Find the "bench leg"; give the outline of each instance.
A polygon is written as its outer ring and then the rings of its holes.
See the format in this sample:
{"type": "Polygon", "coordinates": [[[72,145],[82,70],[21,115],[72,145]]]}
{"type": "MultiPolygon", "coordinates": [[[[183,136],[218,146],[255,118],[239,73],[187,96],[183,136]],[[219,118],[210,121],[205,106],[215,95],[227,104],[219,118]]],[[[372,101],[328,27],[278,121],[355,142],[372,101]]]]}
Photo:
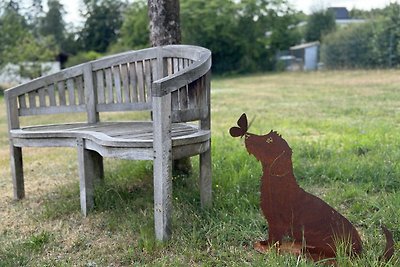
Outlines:
{"type": "Polygon", "coordinates": [[[172,206],[172,161],[169,161],[155,158],[153,170],[154,174],[154,209],[155,229],[156,239],[162,241],[168,240],[171,235],[171,228],[172,206]]]}
{"type": "Polygon", "coordinates": [[[94,190],[93,186],[94,180],[99,178],[103,173],[102,158],[101,161],[101,166],[98,165],[100,156],[97,152],[85,149],[85,139],[77,140],[78,154],[79,167],[80,185],[80,197],[81,211],[83,216],[87,216],[88,212],[94,207],[94,190]]]}
{"type": "Polygon", "coordinates": [[[212,175],[211,154],[211,149],[208,149],[207,151],[201,154],[200,155],[200,182],[199,180],[200,188],[200,192],[201,204],[202,208],[211,207],[212,201],[212,175]]]}
{"type": "Polygon", "coordinates": [[[93,163],[94,182],[103,182],[104,180],[104,170],[103,157],[98,153],[94,151],[88,151],[92,154],[90,155],[94,164],[93,163]]]}
{"type": "Polygon", "coordinates": [[[171,236],[172,206],[172,156],[171,125],[171,95],[169,94],[162,97],[153,97],[153,114],[154,140],[153,144],[154,150],[154,161],[153,165],[154,181],[154,209],[155,231],[156,239],[162,241],[168,240],[171,236]]]}
{"type": "Polygon", "coordinates": [[[13,182],[13,191],[14,199],[17,200],[21,199],[25,197],[24,182],[23,167],[22,152],[22,148],[18,147],[14,147],[13,145],[10,145],[10,160],[11,170],[13,182]]]}

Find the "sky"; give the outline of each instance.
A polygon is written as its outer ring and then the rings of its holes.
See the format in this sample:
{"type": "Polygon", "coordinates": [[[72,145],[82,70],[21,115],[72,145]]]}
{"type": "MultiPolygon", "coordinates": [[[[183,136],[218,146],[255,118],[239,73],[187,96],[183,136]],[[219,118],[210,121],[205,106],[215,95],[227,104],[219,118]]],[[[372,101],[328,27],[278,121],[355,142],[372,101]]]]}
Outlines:
{"type": "MultiPolygon", "coordinates": [[[[289,3],[297,10],[302,11],[307,14],[311,14],[313,10],[320,8],[325,8],[333,6],[338,7],[345,7],[349,9],[356,8],[361,9],[368,10],[372,8],[380,8],[384,7],[392,2],[400,2],[400,0],[289,0],[289,3]]],[[[79,11],[81,4],[82,0],[61,0],[61,2],[64,6],[65,10],[67,13],[65,18],[66,22],[75,24],[79,24],[83,20],[79,16],[79,11]]]]}

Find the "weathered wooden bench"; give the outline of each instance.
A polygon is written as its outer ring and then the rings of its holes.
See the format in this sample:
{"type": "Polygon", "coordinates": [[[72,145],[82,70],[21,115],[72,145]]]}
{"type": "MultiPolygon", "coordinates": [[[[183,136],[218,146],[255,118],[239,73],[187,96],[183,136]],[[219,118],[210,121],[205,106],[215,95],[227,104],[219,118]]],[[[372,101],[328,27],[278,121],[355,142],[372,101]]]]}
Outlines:
{"type": "Polygon", "coordinates": [[[94,206],[93,185],[95,180],[104,177],[103,157],[111,157],[136,160],[153,160],[154,184],[154,210],[156,238],[160,240],[168,239],[171,233],[172,187],[171,176],[172,160],[196,155],[200,155],[200,177],[199,182],[201,202],[202,206],[211,205],[210,100],[210,81],[211,51],[201,47],[180,45],[173,45],[123,53],[75,66],[54,74],[36,79],[5,91],[8,120],[14,199],[24,198],[24,182],[22,152],[22,147],[77,147],[79,165],[81,210],[84,216],[94,206]],[[20,125],[20,116],[29,116],[80,112],[87,114],[87,121],[76,123],[65,123],[57,121],[50,125],[20,125]],[[150,111],[152,120],[148,121],[100,121],[99,112],[123,112],[150,111]]]}

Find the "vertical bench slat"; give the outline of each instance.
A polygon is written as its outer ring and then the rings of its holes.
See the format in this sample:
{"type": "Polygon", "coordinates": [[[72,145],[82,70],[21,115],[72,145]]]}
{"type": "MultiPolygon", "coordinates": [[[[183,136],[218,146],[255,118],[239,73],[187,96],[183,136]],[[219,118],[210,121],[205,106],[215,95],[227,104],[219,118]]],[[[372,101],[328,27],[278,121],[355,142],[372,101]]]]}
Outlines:
{"type": "Polygon", "coordinates": [[[167,58],[167,75],[169,76],[173,74],[174,73],[174,69],[173,60],[172,58],[167,58]]]}
{"type": "Polygon", "coordinates": [[[49,96],[50,107],[51,106],[56,106],[56,100],[55,93],[54,84],[51,84],[47,85],[47,92],[49,96]]]}
{"type": "Polygon", "coordinates": [[[105,68],[106,81],[107,99],[106,103],[114,103],[114,99],[113,86],[112,77],[111,68],[107,68],[106,70],[105,68]]]}
{"type": "Polygon", "coordinates": [[[29,102],[29,108],[35,108],[36,106],[36,99],[37,91],[33,91],[29,93],[28,92],[29,102]]]}
{"type": "Polygon", "coordinates": [[[26,95],[24,94],[19,96],[18,97],[19,107],[22,108],[26,108],[26,95]]]}
{"type": "Polygon", "coordinates": [[[143,68],[143,63],[144,62],[141,61],[137,62],[137,66],[136,70],[138,81],[138,98],[139,102],[145,102],[145,82],[143,68]]]}
{"type": "Polygon", "coordinates": [[[130,94],[129,83],[128,66],[127,64],[122,64],[120,68],[121,68],[122,85],[123,93],[124,103],[129,103],[130,101],[130,94]]]}
{"type": "Polygon", "coordinates": [[[201,79],[199,79],[189,84],[188,89],[188,109],[193,109],[197,107],[198,107],[198,103],[201,93],[201,79]]]}
{"type": "Polygon", "coordinates": [[[171,95],[171,102],[172,110],[178,110],[180,109],[179,100],[179,90],[172,92],[171,95]]]}
{"type": "Polygon", "coordinates": [[[184,110],[188,108],[188,90],[187,85],[182,87],[181,88],[177,90],[179,90],[179,94],[180,110],[184,110]]]}
{"type": "Polygon", "coordinates": [[[101,104],[105,103],[105,96],[104,83],[104,79],[103,70],[98,70],[96,73],[96,80],[98,95],[98,103],[101,104]]]}
{"type": "Polygon", "coordinates": [[[178,58],[173,58],[173,74],[179,71],[179,62],[178,58]]]}
{"type": "Polygon", "coordinates": [[[178,69],[179,71],[183,69],[184,69],[184,65],[183,58],[178,58],[178,69]]]}
{"type": "Polygon", "coordinates": [[[116,102],[118,103],[122,103],[122,96],[121,85],[120,70],[119,66],[113,66],[112,69],[113,74],[114,78],[114,83],[116,94],[116,102]]]}
{"type": "Polygon", "coordinates": [[[39,99],[39,103],[40,107],[46,107],[46,92],[45,88],[40,88],[38,91],[39,99]]]}
{"type": "Polygon", "coordinates": [[[76,99],[75,95],[74,80],[71,78],[67,80],[67,85],[69,100],[69,105],[76,105],[76,99]]]}
{"type": "Polygon", "coordinates": [[[190,60],[188,59],[184,59],[184,68],[188,67],[190,64],[190,60]]]}
{"type": "Polygon", "coordinates": [[[65,88],[64,81],[60,81],[57,83],[57,87],[59,96],[60,105],[66,105],[65,88]]]}
{"type": "Polygon", "coordinates": [[[75,83],[77,88],[78,100],[79,105],[83,105],[85,103],[84,90],[83,81],[83,77],[81,76],[79,76],[75,78],[75,83]]]}
{"type": "Polygon", "coordinates": [[[91,123],[97,123],[99,120],[99,114],[96,109],[97,93],[97,91],[95,90],[93,82],[94,82],[93,75],[92,67],[90,63],[84,65],[83,69],[84,85],[85,101],[87,113],[88,122],[91,123]]]}
{"type": "Polygon", "coordinates": [[[152,74],[152,70],[151,61],[149,60],[145,60],[145,101],[151,101],[151,92],[152,74]]]}
{"type": "Polygon", "coordinates": [[[131,97],[131,102],[138,102],[137,82],[137,80],[136,66],[135,62],[133,62],[129,64],[130,83],[131,97]]]}

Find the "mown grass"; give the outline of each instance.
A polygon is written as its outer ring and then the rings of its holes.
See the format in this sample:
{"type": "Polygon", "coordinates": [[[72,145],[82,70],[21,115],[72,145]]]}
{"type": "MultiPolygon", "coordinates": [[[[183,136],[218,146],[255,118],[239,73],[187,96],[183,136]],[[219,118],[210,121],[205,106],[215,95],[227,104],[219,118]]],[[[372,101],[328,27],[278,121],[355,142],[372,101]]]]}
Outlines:
{"type": "MultiPolygon", "coordinates": [[[[229,78],[214,78],[212,85],[213,177],[213,208],[201,210],[197,184],[197,159],[193,159],[194,171],[193,175],[173,177],[174,192],[173,237],[169,243],[155,242],[153,230],[152,183],[152,162],[136,162],[107,159],[105,163],[106,173],[105,182],[96,187],[94,211],[86,218],[80,217],[76,151],[72,149],[26,149],[24,153],[27,197],[23,201],[13,202],[8,163],[8,149],[4,100],[0,101],[0,191],[0,266],[244,266],[315,266],[311,262],[288,255],[279,256],[274,253],[260,254],[252,249],[252,242],[266,238],[268,227],[259,210],[259,181],[261,170],[259,163],[245,151],[242,140],[231,138],[227,132],[243,112],[255,120],[249,131],[258,134],[265,133],[272,129],[279,131],[292,147],[295,174],[302,188],[322,198],[351,220],[358,229],[364,242],[364,253],[353,259],[340,254],[338,261],[341,266],[399,266],[398,241],[395,255],[389,263],[378,261],[384,247],[384,238],[378,225],[382,222],[393,231],[396,242],[400,236],[400,168],[398,163],[400,158],[400,116],[399,71],[344,71],[338,72],[269,74],[229,78]]],[[[54,118],[36,118],[34,123],[43,123],[54,118]]],[[[129,118],[125,115],[117,114],[113,116],[129,118]]]]}

